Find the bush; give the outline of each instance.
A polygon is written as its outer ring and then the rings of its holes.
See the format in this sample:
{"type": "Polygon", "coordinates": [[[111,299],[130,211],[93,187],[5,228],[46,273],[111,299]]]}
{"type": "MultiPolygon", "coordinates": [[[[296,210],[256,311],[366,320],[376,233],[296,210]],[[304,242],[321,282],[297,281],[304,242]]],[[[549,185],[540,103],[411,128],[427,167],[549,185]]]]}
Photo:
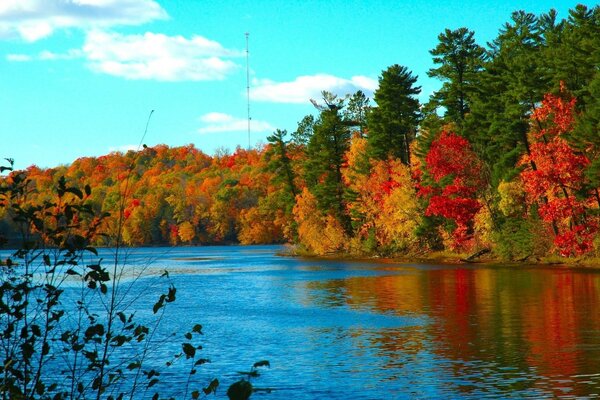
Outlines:
{"type": "MultiPolygon", "coordinates": [[[[21,236],[19,246],[0,266],[0,398],[4,400],[93,398],[100,399],[147,398],[158,399],[165,395],[159,393],[160,368],[148,368],[147,361],[156,344],[155,333],[168,305],[176,300],[176,289],[169,281],[168,273],[162,277],[166,284],[164,293],[159,295],[152,309],[153,319],[149,325],[136,322],[127,294],[120,291],[118,237],[115,258],[110,268],[104,268],[92,244],[102,233],[103,222],[107,215],[95,212],[88,201],[92,190],[87,186],[83,190],[69,185],[64,178],[58,180],[54,193],[39,205],[27,202],[32,186],[25,172],[13,172],[0,181],[0,212],[18,228],[21,236]]],[[[201,392],[191,387],[197,384],[191,380],[198,366],[208,361],[197,356],[201,347],[196,343],[202,332],[201,325],[196,325],[182,337],[181,350],[165,363],[165,369],[179,361],[189,363],[187,384],[177,388],[176,398],[198,398],[201,392]]],[[[214,380],[202,391],[206,396],[216,390],[219,381],[214,380]]],[[[2,167],[2,171],[11,170],[13,166],[2,167]]]]}

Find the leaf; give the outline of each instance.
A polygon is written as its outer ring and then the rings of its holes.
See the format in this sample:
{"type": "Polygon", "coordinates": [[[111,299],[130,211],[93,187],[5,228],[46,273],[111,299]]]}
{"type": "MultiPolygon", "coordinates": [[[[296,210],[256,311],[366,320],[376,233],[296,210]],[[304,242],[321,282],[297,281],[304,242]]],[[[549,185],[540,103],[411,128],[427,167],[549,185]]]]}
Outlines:
{"type": "Polygon", "coordinates": [[[168,293],[166,298],[166,302],[171,302],[175,301],[176,297],[176,289],[175,287],[171,285],[168,290],[168,293]]]}
{"type": "Polygon", "coordinates": [[[163,295],[161,295],[158,301],[154,304],[153,309],[153,313],[155,314],[164,306],[164,302],[165,296],[163,295]]]}
{"type": "Polygon", "coordinates": [[[81,199],[83,198],[83,194],[81,190],[77,188],[73,187],[72,188],[68,188],[64,191],[67,192],[69,192],[75,195],[80,199],[81,199]]]}
{"type": "Polygon", "coordinates": [[[32,324],[31,326],[31,330],[34,335],[39,337],[40,335],[41,337],[41,330],[39,326],[35,324],[32,324]]]}
{"type": "Polygon", "coordinates": [[[270,368],[270,364],[268,360],[261,360],[263,361],[259,361],[255,363],[254,362],[253,368],[265,367],[265,366],[270,368]]]}
{"type": "Polygon", "coordinates": [[[138,361],[134,362],[133,362],[128,365],[127,368],[129,370],[139,369],[141,367],[141,363],[138,361]]]}
{"type": "Polygon", "coordinates": [[[214,378],[206,388],[203,388],[203,392],[207,395],[212,393],[216,394],[216,391],[219,385],[219,383],[218,379],[214,378]]]}
{"type": "Polygon", "coordinates": [[[126,323],[126,317],[124,313],[122,312],[117,312],[117,314],[116,314],[119,318],[122,323],[126,323]]]}
{"type": "Polygon", "coordinates": [[[65,273],[68,275],[74,275],[81,276],[81,274],[76,271],[72,269],[68,269],[65,273]]]}
{"type": "Polygon", "coordinates": [[[196,348],[192,345],[189,343],[183,343],[182,346],[183,351],[186,356],[186,359],[192,358],[194,357],[196,352],[196,348]]]}
{"type": "Polygon", "coordinates": [[[45,341],[42,346],[42,352],[41,350],[42,355],[46,355],[49,354],[50,350],[50,346],[49,346],[48,342],[45,341]]]}

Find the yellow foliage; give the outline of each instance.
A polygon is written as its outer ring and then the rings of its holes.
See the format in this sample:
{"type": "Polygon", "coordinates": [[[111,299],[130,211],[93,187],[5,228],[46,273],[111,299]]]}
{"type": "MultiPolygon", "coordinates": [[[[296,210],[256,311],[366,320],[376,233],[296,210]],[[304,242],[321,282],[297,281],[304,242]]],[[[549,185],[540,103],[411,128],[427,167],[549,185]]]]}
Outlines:
{"type": "Polygon", "coordinates": [[[411,247],[416,244],[417,240],[415,231],[420,222],[419,204],[417,200],[415,189],[410,178],[410,172],[406,166],[401,164],[396,166],[397,180],[400,185],[392,190],[390,194],[383,199],[382,211],[377,217],[375,221],[376,233],[379,244],[386,246],[391,245],[399,249],[406,249],[411,247]]]}
{"type": "Polygon", "coordinates": [[[500,211],[506,216],[519,216],[523,214],[525,210],[526,202],[525,194],[522,182],[520,180],[508,182],[502,181],[498,187],[498,192],[500,196],[499,207],[500,211]]]}
{"type": "Polygon", "coordinates": [[[293,210],[295,218],[298,224],[298,235],[301,243],[305,245],[311,252],[321,255],[338,251],[343,250],[348,242],[348,239],[344,232],[343,228],[337,219],[330,215],[323,216],[317,209],[317,205],[316,198],[305,188],[297,198],[297,202],[293,210]]]}
{"type": "Polygon", "coordinates": [[[492,237],[493,233],[493,223],[491,214],[489,208],[484,206],[479,211],[474,218],[474,226],[475,236],[474,234],[475,244],[476,248],[491,248],[494,242],[492,237]]]}
{"type": "MultiPolygon", "coordinates": [[[[383,247],[392,247],[398,249],[406,249],[416,243],[415,230],[420,221],[419,204],[416,197],[416,191],[411,178],[410,168],[397,159],[390,159],[382,161],[372,161],[370,174],[362,175],[355,172],[354,167],[356,161],[361,159],[357,156],[348,156],[348,167],[344,175],[350,186],[357,195],[356,201],[352,202],[349,207],[355,220],[360,219],[362,224],[358,231],[359,235],[364,239],[374,232],[377,245],[383,247]]],[[[351,148],[359,154],[366,142],[364,139],[356,139],[351,148]]]]}
{"type": "Polygon", "coordinates": [[[191,242],[194,239],[195,235],[195,230],[193,226],[189,221],[185,221],[179,225],[178,234],[179,237],[182,242],[187,243],[191,242]]]}
{"type": "Polygon", "coordinates": [[[345,184],[351,189],[357,191],[364,186],[367,176],[362,172],[367,169],[368,164],[367,149],[367,139],[360,137],[354,137],[346,154],[346,165],[342,170],[342,176],[345,184]]]}

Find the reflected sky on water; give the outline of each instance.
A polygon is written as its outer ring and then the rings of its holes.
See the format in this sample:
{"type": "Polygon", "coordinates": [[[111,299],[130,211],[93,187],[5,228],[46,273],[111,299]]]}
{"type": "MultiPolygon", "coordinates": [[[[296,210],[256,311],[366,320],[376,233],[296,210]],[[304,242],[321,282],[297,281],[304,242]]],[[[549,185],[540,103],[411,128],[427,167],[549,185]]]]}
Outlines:
{"type": "MultiPolygon", "coordinates": [[[[223,388],[216,398],[225,398],[225,388],[237,378],[236,371],[246,370],[256,361],[267,359],[273,366],[253,381],[255,386],[274,388],[272,393],[258,393],[253,397],[270,399],[521,398],[600,398],[600,272],[565,268],[425,265],[355,262],[279,257],[275,254],[283,248],[275,246],[222,247],[158,248],[129,250],[124,285],[141,271],[143,277],[135,283],[136,290],[146,289],[135,305],[139,318],[146,318],[159,290],[152,286],[163,270],[169,271],[170,278],[178,289],[177,300],[163,321],[163,332],[183,332],[196,322],[204,325],[203,356],[213,361],[201,367],[197,379],[206,383],[212,375],[220,378],[223,388]]],[[[153,359],[158,363],[167,353],[177,351],[180,342],[171,339],[153,359]]],[[[180,380],[172,370],[164,374],[162,379],[180,380]]],[[[102,250],[103,256],[110,259],[110,250],[102,250]]]]}

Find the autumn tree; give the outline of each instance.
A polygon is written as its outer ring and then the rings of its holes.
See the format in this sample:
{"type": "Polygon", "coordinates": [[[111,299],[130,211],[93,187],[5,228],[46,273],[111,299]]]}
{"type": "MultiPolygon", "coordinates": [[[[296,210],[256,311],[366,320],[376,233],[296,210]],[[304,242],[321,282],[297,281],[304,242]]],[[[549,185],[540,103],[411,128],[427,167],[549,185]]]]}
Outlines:
{"type": "Polygon", "coordinates": [[[573,130],[575,98],[569,98],[564,91],[561,96],[549,94],[545,96],[541,106],[532,113],[532,142],[530,154],[523,157],[520,163],[524,168],[521,175],[529,202],[538,205],[541,219],[554,227],[554,243],[558,252],[564,256],[582,255],[593,250],[593,241],[598,229],[598,221],[591,209],[599,207],[595,197],[596,191],[586,188],[584,171],[590,162],[586,155],[575,151],[564,137],[573,130]],[[541,198],[546,200],[539,204],[541,198]],[[535,169],[530,166],[536,164],[535,169]]]}
{"type": "Polygon", "coordinates": [[[474,218],[483,205],[477,197],[479,189],[485,186],[485,180],[482,171],[482,164],[470,147],[469,142],[464,138],[453,133],[444,131],[432,144],[426,157],[424,166],[429,182],[423,181],[419,190],[419,195],[427,200],[427,207],[425,211],[425,216],[435,216],[442,217],[450,223],[451,239],[449,243],[453,249],[462,250],[469,250],[472,245],[474,218]]]}
{"type": "Polygon", "coordinates": [[[416,243],[416,237],[415,232],[420,220],[419,205],[417,200],[415,187],[409,168],[398,159],[378,160],[369,162],[366,158],[367,144],[365,138],[355,137],[347,154],[347,163],[343,171],[345,181],[351,191],[355,194],[355,198],[348,205],[353,221],[355,236],[358,241],[361,251],[383,254],[409,251],[416,243]]]}
{"type": "Polygon", "coordinates": [[[317,198],[305,187],[300,195],[294,208],[294,217],[298,224],[298,232],[299,242],[309,251],[315,254],[325,254],[338,252],[344,250],[348,242],[348,238],[340,222],[331,214],[325,214],[319,209],[317,198]]]}

